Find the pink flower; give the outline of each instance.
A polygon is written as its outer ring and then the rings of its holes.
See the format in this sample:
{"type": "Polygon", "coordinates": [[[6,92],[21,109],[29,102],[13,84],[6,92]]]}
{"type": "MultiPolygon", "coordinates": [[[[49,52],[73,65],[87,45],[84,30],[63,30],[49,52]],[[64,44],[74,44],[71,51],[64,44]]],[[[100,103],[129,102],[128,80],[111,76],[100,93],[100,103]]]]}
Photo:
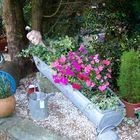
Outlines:
{"type": "Polygon", "coordinates": [[[60,81],[57,77],[56,79],[54,79],[55,84],[56,83],[60,83],[60,81]]]}
{"type": "Polygon", "coordinates": [[[106,89],[106,85],[101,85],[103,86],[99,86],[98,89],[103,93],[105,90],[106,89]]]}
{"type": "Polygon", "coordinates": [[[108,65],[106,66],[110,65],[110,61],[108,60],[103,60],[103,64],[108,65]]]}
{"type": "Polygon", "coordinates": [[[99,73],[101,72],[97,69],[99,68],[93,68],[97,76],[99,73]]]}
{"type": "Polygon", "coordinates": [[[59,76],[57,74],[53,74],[55,75],[52,75],[53,79],[55,79],[59,76]]]}
{"type": "Polygon", "coordinates": [[[107,69],[109,73],[110,72],[111,74],[112,70],[111,69],[107,69]]]}
{"type": "Polygon", "coordinates": [[[105,81],[102,79],[99,81],[102,83],[105,81]]]}
{"type": "Polygon", "coordinates": [[[109,86],[109,82],[107,81],[105,84],[106,88],[107,87],[109,86]]]}
{"type": "Polygon", "coordinates": [[[107,78],[107,76],[104,76],[104,80],[108,79],[107,78]]]}
{"type": "Polygon", "coordinates": [[[56,61],[51,64],[52,69],[53,68],[57,68],[55,67],[59,66],[59,63],[57,59],[56,61]]]}
{"type": "Polygon", "coordinates": [[[67,75],[74,76],[74,72],[69,68],[71,67],[67,67],[66,69],[66,73],[65,74],[67,75]]]}
{"type": "Polygon", "coordinates": [[[98,67],[99,71],[101,71],[105,68],[103,67],[105,66],[101,65],[98,67]]]}
{"type": "Polygon", "coordinates": [[[83,68],[85,68],[85,65],[83,64],[80,66],[83,68]]]}
{"type": "Polygon", "coordinates": [[[84,45],[82,44],[81,44],[79,50],[81,53],[84,49],[84,45]]]}
{"type": "Polygon", "coordinates": [[[88,60],[88,58],[84,58],[86,59],[87,62],[88,60]]]}
{"type": "Polygon", "coordinates": [[[98,74],[96,77],[97,80],[101,79],[101,74],[98,74]]]}
{"type": "Polygon", "coordinates": [[[99,59],[95,59],[95,62],[98,63],[101,61],[99,59]]]}
{"type": "Polygon", "coordinates": [[[63,54],[59,60],[59,62],[64,63],[65,63],[66,59],[66,58],[63,54]]]}
{"type": "Polygon", "coordinates": [[[109,78],[112,78],[112,76],[108,73],[105,75],[109,78]]]}
{"type": "Polygon", "coordinates": [[[94,59],[93,61],[92,59],[91,64],[95,64],[94,59]]]}
{"type": "Polygon", "coordinates": [[[91,84],[91,87],[94,87],[96,85],[93,81],[91,84]]]}
{"type": "Polygon", "coordinates": [[[80,57],[78,60],[79,65],[81,63],[83,63],[83,61],[80,57]]]}
{"type": "Polygon", "coordinates": [[[86,83],[87,87],[90,87],[91,83],[90,80],[87,80],[86,83]]]}
{"type": "Polygon", "coordinates": [[[84,50],[83,54],[85,55],[88,54],[87,51],[84,50]]]}
{"type": "Polygon", "coordinates": [[[100,54],[96,54],[94,57],[94,61],[96,59],[98,59],[99,55],[100,54]]]}
{"type": "Polygon", "coordinates": [[[63,75],[60,79],[60,81],[62,84],[67,85],[68,83],[68,81],[63,75]]]}
{"type": "Polygon", "coordinates": [[[73,52],[69,52],[68,55],[68,57],[69,55],[68,60],[73,60],[74,56],[73,57],[73,52]]]}
{"type": "Polygon", "coordinates": [[[86,66],[84,69],[84,72],[87,74],[89,74],[91,69],[90,68],[86,66]]]}

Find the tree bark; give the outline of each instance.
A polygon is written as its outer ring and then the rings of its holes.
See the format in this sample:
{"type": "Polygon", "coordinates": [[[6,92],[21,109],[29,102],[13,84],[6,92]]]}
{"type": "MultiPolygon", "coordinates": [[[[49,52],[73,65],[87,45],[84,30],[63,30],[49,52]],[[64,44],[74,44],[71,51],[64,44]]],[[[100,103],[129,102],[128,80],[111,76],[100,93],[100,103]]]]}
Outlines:
{"type": "Polygon", "coordinates": [[[34,30],[41,31],[42,20],[43,8],[43,0],[32,0],[32,29],[34,30]]]}
{"type": "Polygon", "coordinates": [[[5,25],[6,31],[7,40],[8,46],[8,50],[11,57],[11,60],[16,60],[16,58],[15,56],[17,53],[18,52],[25,47],[26,40],[25,33],[25,29],[24,29],[25,27],[23,14],[22,5],[20,0],[4,0],[3,3],[3,17],[5,25]]]}
{"type": "Polygon", "coordinates": [[[20,72],[19,75],[20,77],[18,78],[22,78],[22,77],[27,75],[27,71],[28,72],[30,67],[26,68],[25,64],[26,65],[29,60],[25,59],[19,58],[16,57],[16,54],[26,47],[27,39],[25,33],[25,25],[23,11],[23,4],[21,0],[4,0],[3,3],[3,18],[5,26],[6,32],[7,41],[8,45],[8,52],[11,58],[11,62],[12,60],[17,66],[20,72]]]}

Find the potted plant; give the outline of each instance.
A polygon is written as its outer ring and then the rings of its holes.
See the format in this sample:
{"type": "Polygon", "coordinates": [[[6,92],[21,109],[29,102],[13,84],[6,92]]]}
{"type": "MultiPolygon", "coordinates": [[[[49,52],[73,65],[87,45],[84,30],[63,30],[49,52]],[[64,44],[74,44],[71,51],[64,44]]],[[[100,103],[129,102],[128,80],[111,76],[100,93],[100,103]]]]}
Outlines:
{"type": "Polygon", "coordinates": [[[15,105],[16,103],[15,98],[12,94],[11,91],[11,85],[9,80],[6,79],[8,78],[3,77],[5,76],[0,75],[0,117],[6,117],[12,114],[15,109],[15,105]]]}
{"type": "Polygon", "coordinates": [[[131,50],[127,52],[124,52],[121,58],[120,74],[118,79],[119,93],[119,94],[123,101],[126,107],[126,112],[128,117],[135,117],[135,115],[134,110],[138,107],[140,107],[140,62],[139,53],[137,51],[131,50]]]}

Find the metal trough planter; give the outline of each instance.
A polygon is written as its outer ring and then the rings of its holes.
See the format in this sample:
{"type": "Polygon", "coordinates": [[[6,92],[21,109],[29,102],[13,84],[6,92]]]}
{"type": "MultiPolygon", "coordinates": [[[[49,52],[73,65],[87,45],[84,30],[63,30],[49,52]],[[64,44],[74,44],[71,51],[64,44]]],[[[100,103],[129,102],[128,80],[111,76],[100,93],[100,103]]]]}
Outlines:
{"type": "Polygon", "coordinates": [[[123,103],[120,101],[119,111],[115,111],[109,110],[103,111],[99,109],[99,108],[95,106],[81,93],[79,91],[72,88],[71,85],[63,85],[54,83],[52,76],[53,71],[48,65],[38,58],[39,57],[33,56],[34,60],[39,71],[45,76],[61,91],[74,105],[78,107],[87,118],[96,125],[97,131],[98,134],[103,132],[104,131],[112,129],[120,124],[123,119],[123,115],[124,107],[123,103]]]}

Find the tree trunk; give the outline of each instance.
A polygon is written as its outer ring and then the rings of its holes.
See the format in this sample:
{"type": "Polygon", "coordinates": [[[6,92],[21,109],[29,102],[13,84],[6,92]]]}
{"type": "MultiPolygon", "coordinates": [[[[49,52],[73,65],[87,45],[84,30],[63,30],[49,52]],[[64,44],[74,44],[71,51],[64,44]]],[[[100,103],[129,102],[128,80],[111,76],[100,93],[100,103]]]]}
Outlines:
{"type": "Polygon", "coordinates": [[[21,1],[22,0],[4,0],[3,3],[3,17],[5,25],[6,30],[6,34],[8,46],[8,52],[10,56],[12,61],[16,64],[20,71],[20,77],[18,78],[22,78],[22,77],[27,75],[27,71],[28,72],[30,67],[26,68],[25,64],[27,64],[27,60],[29,63],[29,60],[15,57],[17,53],[21,51],[21,50],[25,48],[27,41],[25,34],[25,25],[23,13],[23,5],[21,1]]]}
{"type": "Polygon", "coordinates": [[[4,0],[3,3],[3,17],[5,25],[6,30],[6,34],[7,38],[8,46],[9,53],[11,57],[11,60],[16,60],[16,58],[15,56],[17,53],[18,52],[25,47],[26,40],[25,33],[25,29],[24,29],[25,27],[23,14],[22,5],[20,2],[20,0],[16,1],[18,0],[4,0]]]}
{"type": "Polygon", "coordinates": [[[43,0],[32,0],[32,29],[34,30],[41,31],[42,20],[43,8],[43,0]]]}

